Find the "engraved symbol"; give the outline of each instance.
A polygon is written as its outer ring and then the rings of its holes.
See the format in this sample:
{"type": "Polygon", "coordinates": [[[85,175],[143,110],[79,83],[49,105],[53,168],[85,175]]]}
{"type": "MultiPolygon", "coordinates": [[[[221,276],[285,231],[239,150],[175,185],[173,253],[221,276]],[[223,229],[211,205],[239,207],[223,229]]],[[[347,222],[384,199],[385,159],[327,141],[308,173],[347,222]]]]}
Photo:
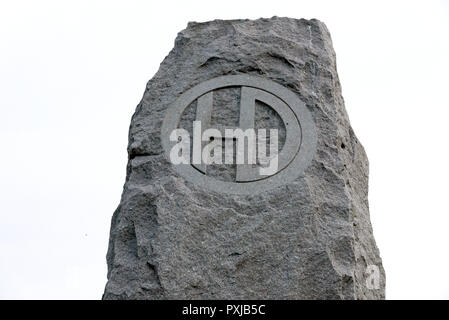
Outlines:
{"type": "MultiPolygon", "coordinates": [[[[270,106],[282,119],[286,128],[286,141],[282,150],[279,155],[278,171],[281,170],[291,162],[298,151],[301,139],[301,130],[298,122],[292,110],[279,98],[265,91],[253,87],[242,86],[241,90],[239,124],[238,128],[243,130],[250,129],[254,129],[255,117],[255,108],[256,100],[260,101],[270,106]]],[[[196,116],[196,120],[201,122],[203,131],[209,128],[211,120],[211,114],[213,110],[213,90],[198,98],[196,116]]],[[[259,168],[250,164],[237,164],[236,182],[245,182],[259,180],[266,177],[259,175],[259,168]]],[[[191,164],[202,172],[206,173],[206,165],[204,163],[197,165],[191,164]]],[[[220,133],[219,138],[223,137],[226,139],[225,131],[225,127],[219,127],[220,133]]],[[[237,129],[227,127],[226,129],[237,129]]]]}
{"type": "MultiPolygon", "coordinates": [[[[264,191],[292,181],[298,177],[309,164],[315,152],[316,140],[315,125],[310,114],[305,105],[295,94],[286,88],[267,79],[245,75],[232,75],[215,78],[200,84],[185,92],[169,107],[161,128],[161,141],[167,156],[174,143],[169,139],[170,132],[178,127],[183,112],[193,101],[197,100],[196,121],[201,121],[201,134],[210,127],[213,105],[214,90],[229,87],[241,87],[240,101],[239,122],[238,128],[243,130],[255,128],[255,101],[260,101],[272,108],[279,116],[283,122],[286,132],[285,142],[278,155],[278,169],[275,174],[267,177],[260,175],[258,166],[247,164],[237,164],[236,181],[232,182],[221,181],[206,175],[206,164],[199,162],[192,164],[179,164],[174,167],[183,177],[195,184],[220,192],[239,194],[250,194],[264,191]]],[[[220,137],[225,137],[225,143],[228,143],[225,132],[229,127],[219,127],[220,137]]]]}

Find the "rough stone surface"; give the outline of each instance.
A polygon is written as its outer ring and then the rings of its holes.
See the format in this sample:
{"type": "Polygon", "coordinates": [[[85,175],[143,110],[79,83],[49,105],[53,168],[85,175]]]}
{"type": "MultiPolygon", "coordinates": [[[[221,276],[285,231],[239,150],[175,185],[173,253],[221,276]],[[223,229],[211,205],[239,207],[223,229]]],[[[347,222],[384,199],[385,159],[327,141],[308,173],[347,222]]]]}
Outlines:
{"type": "MultiPolygon", "coordinates": [[[[103,298],[110,299],[384,299],[385,275],[370,223],[368,204],[368,161],[363,148],[352,131],[345,109],[337,73],[335,55],[328,30],[320,21],[274,17],[270,19],[218,21],[191,24],[177,35],[174,48],[162,63],[158,72],[148,83],[142,100],[133,115],[129,135],[127,176],[121,201],[113,216],[107,257],[108,279],[103,298]],[[311,112],[317,128],[317,151],[311,164],[301,176],[291,183],[260,194],[248,196],[219,194],[205,190],[186,181],[175,172],[164,156],[160,140],[160,129],[167,107],[186,90],[208,79],[228,74],[248,74],[264,77],[284,86],[297,94],[311,112]],[[376,265],[380,271],[380,288],[368,289],[366,267],[376,265]]],[[[235,112],[218,108],[215,119],[236,122],[235,112]]],[[[215,103],[231,104],[234,98],[232,90],[217,96],[215,103]]],[[[223,174],[225,178],[232,179],[232,171],[223,174]]]]}

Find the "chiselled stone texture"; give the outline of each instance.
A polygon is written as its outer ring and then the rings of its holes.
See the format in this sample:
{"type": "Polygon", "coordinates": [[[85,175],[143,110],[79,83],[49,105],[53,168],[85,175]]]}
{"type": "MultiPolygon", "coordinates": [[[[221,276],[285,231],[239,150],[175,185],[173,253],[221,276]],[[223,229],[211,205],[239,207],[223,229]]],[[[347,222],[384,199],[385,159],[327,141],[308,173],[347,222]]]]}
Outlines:
{"type": "MultiPolygon", "coordinates": [[[[175,46],[162,63],[158,72],[148,83],[143,97],[132,118],[129,135],[127,175],[121,201],[112,218],[108,255],[108,279],[103,299],[384,299],[385,275],[372,232],[368,206],[368,161],[363,148],[351,128],[345,108],[337,73],[335,55],[328,30],[320,21],[274,17],[270,19],[217,21],[190,24],[176,37],[175,46]],[[202,82],[219,76],[232,74],[248,74],[269,79],[291,90],[304,102],[311,113],[317,129],[317,149],[310,166],[293,182],[256,195],[235,195],[214,193],[195,185],[179,176],[168,161],[161,146],[160,131],[166,109],[185,91],[202,82]],[[368,289],[366,267],[376,265],[380,271],[380,289],[368,289]]],[[[231,93],[217,95],[214,108],[216,118],[233,118],[230,112],[219,107],[234,99],[231,93]]]]}

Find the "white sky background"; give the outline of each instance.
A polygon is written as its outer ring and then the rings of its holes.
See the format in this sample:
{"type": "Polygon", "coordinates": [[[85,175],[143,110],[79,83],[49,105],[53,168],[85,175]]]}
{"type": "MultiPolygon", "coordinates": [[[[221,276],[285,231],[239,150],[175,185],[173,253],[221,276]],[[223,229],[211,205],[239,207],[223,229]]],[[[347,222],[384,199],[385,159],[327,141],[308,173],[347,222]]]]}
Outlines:
{"type": "Polygon", "coordinates": [[[449,298],[449,173],[449,124],[449,1],[255,1],[226,1],[219,5],[214,1],[1,1],[0,9],[0,298],[49,299],[97,299],[101,297],[106,280],[106,256],[111,216],[119,202],[125,176],[128,127],[135,108],[142,96],[147,81],[154,75],[163,59],[172,48],[177,33],[186,27],[188,21],[283,16],[298,18],[316,18],[326,23],[332,35],[344,97],[353,128],[367,151],[370,162],[370,204],[372,224],[387,274],[387,299],[449,298]]]}

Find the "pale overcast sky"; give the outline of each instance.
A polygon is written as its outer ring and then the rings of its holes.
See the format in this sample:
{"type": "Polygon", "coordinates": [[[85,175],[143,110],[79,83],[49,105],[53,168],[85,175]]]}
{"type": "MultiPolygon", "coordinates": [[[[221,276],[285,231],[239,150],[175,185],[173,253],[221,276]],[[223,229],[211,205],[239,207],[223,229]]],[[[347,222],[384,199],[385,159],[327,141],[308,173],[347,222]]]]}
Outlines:
{"type": "Polygon", "coordinates": [[[106,255],[111,215],[119,202],[125,177],[127,136],[130,119],[146,85],[172,47],[177,33],[186,27],[188,21],[285,16],[296,18],[316,18],[326,23],[332,35],[343,92],[352,126],[367,151],[370,162],[370,210],[375,236],[387,272],[387,299],[449,299],[449,172],[448,130],[449,106],[449,1],[220,1],[90,1],[2,1],[0,5],[0,218],[0,298],[49,299],[97,299],[101,297],[106,281],[106,255]]]}

